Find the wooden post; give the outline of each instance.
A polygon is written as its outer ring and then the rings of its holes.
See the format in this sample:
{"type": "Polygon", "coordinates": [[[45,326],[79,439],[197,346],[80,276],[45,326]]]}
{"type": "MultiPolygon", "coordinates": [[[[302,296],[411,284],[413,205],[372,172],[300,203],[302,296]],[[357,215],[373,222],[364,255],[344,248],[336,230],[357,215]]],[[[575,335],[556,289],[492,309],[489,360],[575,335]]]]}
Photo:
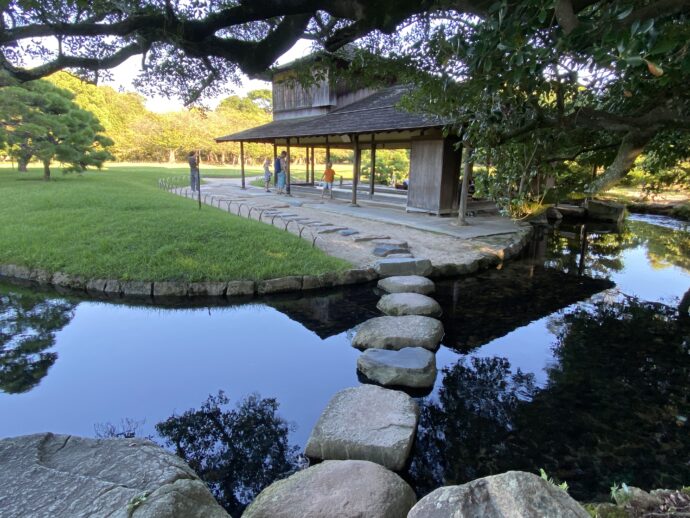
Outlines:
{"type": "Polygon", "coordinates": [[[310,171],[310,167],[309,169],[310,162],[309,147],[305,145],[305,165],[306,169],[305,174],[305,183],[309,183],[310,171]]]}
{"type": "Polygon", "coordinates": [[[326,135],[326,162],[330,162],[331,161],[330,154],[330,147],[328,135],[326,135]]]}
{"type": "Polygon", "coordinates": [[[369,192],[370,199],[373,199],[374,194],[375,190],[375,174],[376,152],[376,147],[374,138],[374,134],[372,132],[371,149],[370,153],[371,155],[370,179],[369,192]]]}
{"type": "Polygon", "coordinates": [[[286,149],[287,147],[286,166],[286,192],[288,196],[291,196],[290,183],[291,182],[290,169],[291,154],[290,147],[290,138],[287,139],[287,144],[286,149]]]}
{"type": "Polygon", "coordinates": [[[315,183],[315,149],[313,145],[311,148],[311,181],[312,187],[315,183]]]}
{"type": "Polygon", "coordinates": [[[467,208],[467,198],[469,186],[469,178],[472,174],[473,166],[472,148],[467,143],[463,144],[464,148],[465,159],[463,172],[463,176],[460,201],[459,206],[459,213],[457,223],[460,226],[464,226],[468,224],[465,215],[467,208]]]}
{"type": "Polygon", "coordinates": [[[244,143],[242,140],[240,143],[240,153],[241,175],[241,187],[242,189],[246,189],[245,182],[245,174],[244,153],[244,143]]]}
{"type": "MultiPolygon", "coordinates": [[[[273,166],[275,169],[275,164],[277,157],[277,146],[274,140],[273,147],[273,166]]],[[[277,172],[274,170],[273,178],[274,182],[274,188],[277,184],[277,172]]]]}
{"type": "Polygon", "coordinates": [[[351,206],[357,206],[357,194],[358,180],[361,162],[361,150],[359,146],[358,134],[352,135],[354,146],[354,159],[353,170],[352,193],[351,206]]]}

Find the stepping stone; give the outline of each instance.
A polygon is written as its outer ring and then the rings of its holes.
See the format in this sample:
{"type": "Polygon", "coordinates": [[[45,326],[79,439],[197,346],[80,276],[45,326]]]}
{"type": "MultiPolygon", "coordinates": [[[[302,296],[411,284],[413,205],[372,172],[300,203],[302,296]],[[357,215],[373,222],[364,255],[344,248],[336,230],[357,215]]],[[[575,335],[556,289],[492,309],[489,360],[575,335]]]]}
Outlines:
{"type": "Polygon", "coordinates": [[[387,258],[379,261],[374,265],[374,269],[380,276],[384,277],[400,275],[415,275],[428,276],[433,270],[430,259],[402,258],[387,258]]]}
{"type": "Polygon", "coordinates": [[[303,204],[303,202],[302,201],[292,200],[288,200],[287,204],[288,203],[291,206],[297,207],[301,207],[303,204]]]}
{"type": "Polygon", "coordinates": [[[387,241],[377,242],[373,242],[374,246],[396,246],[400,248],[409,248],[408,242],[406,241],[390,239],[385,240],[387,241]]]}
{"type": "Polygon", "coordinates": [[[311,517],[363,518],[404,517],[416,501],[416,496],[412,488],[396,474],[373,462],[354,460],[330,460],[300,471],[285,479],[275,482],[263,490],[243,513],[243,518],[262,518],[306,516],[311,517]]]}
{"type": "Polygon", "coordinates": [[[378,282],[378,287],[383,290],[389,293],[417,293],[427,295],[435,291],[435,284],[429,279],[425,277],[414,275],[408,276],[394,276],[383,279],[378,282]]]}
{"type": "Polygon", "coordinates": [[[278,209],[288,208],[290,206],[287,204],[278,204],[274,205],[271,205],[270,208],[277,209],[278,209]]]}
{"type": "Polygon", "coordinates": [[[364,385],[354,388],[348,388],[337,393],[330,401],[315,426],[306,445],[305,452],[308,457],[326,460],[339,459],[369,460],[394,471],[403,470],[410,453],[418,421],[419,411],[417,403],[409,396],[400,391],[390,390],[371,385],[364,385]]]}
{"type": "Polygon", "coordinates": [[[353,240],[355,242],[361,242],[378,240],[389,239],[388,236],[372,235],[359,235],[361,236],[354,237],[353,240]]]}
{"type": "Polygon", "coordinates": [[[346,229],[346,227],[342,227],[335,226],[326,228],[317,232],[320,234],[324,234],[337,232],[346,229]]]}
{"type": "Polygon", "coordinates": [[[392,254],[404,254],[409,253],[409,249],[392,245],[380,245],[375,247],[372,253],[379,257],[386,257],[392,254]]]}
{"type": "Polygon", "coordinates": [[[392,294],[384,295],[377,304],[378,309],[387,315],[393,316],[416,315],[432,317],[441,317],[442,310],[438,302],[428,296],[416,293],[394,293],[392,294]]]}
{"type": "Polygon", "coordinates": [[[565,491],[550,482],[535,474],[517,471],[510,471],[502,474],[480,478],[462,485],[441,487],[421,499],[408,514],[406,518],[418,518],[483,517],[487,518],[506,517],[532,517],[587,518],[591,515],[565,491]]]}
{"type": "Polygon", "coordinates": [[[308,226],[313,227],[326,227],[333,226],[333,224],[327,223],[316,222],[308,224],[308,226]]]}
{"type": "Polygon", "coordinates": [[[348,229],[340,231],[339,230],[339,234],[344,236],[348,236],[357,234],[360,232],[353,229],[348,229]]]}
{"type": "Polygon", "coordinates": [[[393,253],[386,256],[388,258],[413,258],[414,256],[413,254],[408,252],[409,253],[393,253]]]}
{"type": "Polygon", "coordinates": [[[359,371],[371,380],[385,386],[400,386],[414,388],[427,388],[433,386],[437,375],[436,359],[435,354],[421,347],[409,347],[397,351],[378,349],[368,349],[357,359],[357,367],[359,371]]]}
{"type": "Polygon", "coordinates": [[[436,350],[444,335],[444,329],[441,322],[433,318],[422,316],[410,315],[397,317],[387,316],[373,318],[358,326],[357,331],[352,341],[352,346],[361,350],[370,348],[396,350],[408,347],[422,347],[432,351],[436,350]]]}

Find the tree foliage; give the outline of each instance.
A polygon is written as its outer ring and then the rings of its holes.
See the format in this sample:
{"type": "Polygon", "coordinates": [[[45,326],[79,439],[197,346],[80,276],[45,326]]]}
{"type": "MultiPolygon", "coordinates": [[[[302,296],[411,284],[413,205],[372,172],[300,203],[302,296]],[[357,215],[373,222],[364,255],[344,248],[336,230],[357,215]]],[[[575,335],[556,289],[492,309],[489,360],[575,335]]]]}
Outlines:
{"type": "Polygon", "coordinates": [[[230,402],[221,391],[217,396],[210,396],[199,409],[191,409],[178,416],[174,415],[156,425],[156,429],[168,446],[174,447],[177,455],[184,459],[209,486],[217,500],[232,514],[239,516],[243,510],[261,490],[277,479],[286,477],[298,468],[298,447],[288,445],[289,424],[277,414],[278,402],[271,398],[262,399],[257,395],[250,395],[238,403],[234,409],[223,408],[230,402]]]}
{"type": "Polygon", "coordinates": [[[111,156],[106,149],[112,142],[109,138],[102,134],[103,128],[91,112],[81,109],[73,102],[71,94],[43,80],[39,80],[12,87],[4,88],[0,97],[0,144],[6,147],[8,153],[25,165],[32,156],[43,162],[45,179],[50,178],[50,165],[53,160],[57,160],[64,164],[63,171],[82,171],[90,166],[100,167],[111,156]]]}
{"type": "MultiPolygon", "coordinates": [[[[4,5],[0,30],[0,65],[5,83],[35,79],[68,67],[94,78],[131,56],[141,54],[144,67],[139,83],[145,91],[179,95],[191,103],[205,92],[215,94],[240,78],[240,72],[260,74],[300,38],[310,38],[329,53],[353,42],[370,52],[356,57],[350,69],[358,75],[392,69],[400,79],[420,85],[417,94],[408,100],[408,108],[440,114],[473,146],[495,153],[494,169],[506,179],[504,196],[512,199],[540,194],[547,178],[564,172],[557,164],[589,163],[604,170],[586,186],[591,193],[604,188],[626,175],[643,151],[668,155],[664,143],[690,131],[690,110],[686,85],[690,74],[688,2],[684,0],[618,0],[606,3],[593,0],[518,1],[498,0],[437,1],[387,0],[285,0],[190,2],[139,0],[85,2],[70,0],[43,2],[12,0],[4,5]]],[[[673,157],[688,156],[687,146],[679,146],[673,157]]]]}

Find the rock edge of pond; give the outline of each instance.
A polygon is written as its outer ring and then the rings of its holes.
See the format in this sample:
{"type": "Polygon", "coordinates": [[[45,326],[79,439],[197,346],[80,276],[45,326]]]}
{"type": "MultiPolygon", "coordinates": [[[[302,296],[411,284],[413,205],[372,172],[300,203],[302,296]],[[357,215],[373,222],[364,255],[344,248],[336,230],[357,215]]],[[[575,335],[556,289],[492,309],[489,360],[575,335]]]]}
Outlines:
{"type": "Polygon", "coordinates": [[[494,266],[519,254],[527,244],[533,229],[529,227],[514,233],[494,236],[480,242],[486,244],[478,258],[456,263],[431,264],[427,259],[410,259],[410,264],[415,263],[412,271],[406,272],[403,266],[391,271],[380,266],[396,260],[401,266],[407,259],[383,259],[371,267],[350,269],[339,272],[329,272],[317,275],[300,275],[261,280],[202,281],[198,282],[178,281],[132,281],[102,278],[89,278],[82,276],[13,264],[0,264],[0,280],[22,281],[63,291],[102,296],[109,298],[154,299],[158,298],[166,300],[177,299],[220,297],[225,298],[248,297],[323,289],[366,283],[393,275],[419,274],[420,261],[426,261],[425,274],[433,278],[439,278],[466,275],[494,266]]]}

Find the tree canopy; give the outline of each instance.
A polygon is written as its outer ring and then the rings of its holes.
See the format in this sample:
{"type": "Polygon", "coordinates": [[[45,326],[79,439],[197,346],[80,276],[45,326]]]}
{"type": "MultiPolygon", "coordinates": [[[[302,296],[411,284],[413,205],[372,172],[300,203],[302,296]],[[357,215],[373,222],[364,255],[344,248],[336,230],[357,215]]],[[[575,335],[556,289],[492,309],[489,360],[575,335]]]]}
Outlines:
{"type": "Polygon", "coordinates": [[[690,2],[686,0],[620,0],[609,2],[589,0],[556,0],[552,3],[533,0],[419,0],[277,0],[197,2],[126,0],[121,2],[66,0],[41,1],[15,0],[5,3],[0,24],[0,67],[4,84],[38,78],[68,67],[94,79],[133,55],[142,55],[143,72],[138,82],[144,91],[179,95],[189,103],[206,93],[215,94],[240,78],[240,72],[259,75],[300,38],[310,38],[329,53],[353,43],[369,52],[354,60],[352,69],[381,71],[383,66],[394,69],[399,78],[419,84],[418,94],[408,101],[410,107],[442,114],[453,128],[475,147],[491,152],[498,174],[519,185],[512,194],[522,196],[533,179],[556,174],[571,160],[605,169],[587,186],[590,191],[602,189],[626,174],[643,151],[660,159],[645,161],[650,171],[671,165],[688,156],[690,109],[685,85],[690,75],[688,51],[690,2]]]}
{"type": "Polygon", "coordinates": [[[36,80],[17,86],[4,88],[0,100],[0,145],[4,146],[9,154],[25,165],[32,156],[43,162],[45,179],[50,178],[50,165],[54,158],[65,164],[64,171],[81,171],[90,166],[100,167],[111,156],[105,148],[113,142],[101,133],[103,129],[98,120],[91,112],[81,109],[74,103],[72,94],[55,86],[45,80],[36,80]]]}

